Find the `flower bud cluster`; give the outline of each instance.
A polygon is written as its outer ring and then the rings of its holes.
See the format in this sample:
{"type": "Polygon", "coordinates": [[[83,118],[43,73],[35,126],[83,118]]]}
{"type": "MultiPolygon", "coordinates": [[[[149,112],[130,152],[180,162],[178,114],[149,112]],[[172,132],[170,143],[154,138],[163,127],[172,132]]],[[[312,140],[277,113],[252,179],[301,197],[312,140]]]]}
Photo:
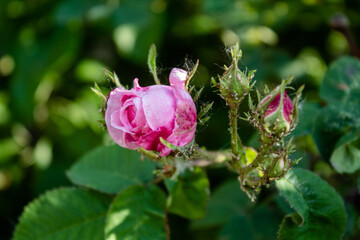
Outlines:
{"type": "MultiPolygon", "coordinates": [[[[103,99],[103,111],[107,128],[110,135],[116,143],[125,148],[136,149],[143,154],[164,164],[164,169],[157,174],[162,177],[174,177],[185,168],[195,166],[205,166],[219,162],[213,157],[218,155],[196,147],[194,140],[197,123],[203,124],[210,118],[206,115],[211,108],[212,103],[200,108],[198,113],[194,102],[200,94],[201,90],[192,98],[191,94],[193,87],[189,88],[189,83],[199,64],[198,60],[193,70],[189,71],[177,68],[172,69],[169,78],[170,85],[162,85],[157,75],[156,60],[156,49],[154,44],[149,51],[148,66],[157,84],[145,87],[140,86],[137,79],[134,80],[134,86],[131,90],[122,86],[116,75],[106,70],[107,76],[118,86],[105,97],[96,84],[93,91],[103,99]],[[203,159],[213,159],[209,162],[203,159]]],[[[239,107],[244,97],[252,91],[255,83],[253,79],[255,71],[241,71],[237,65],[242,56],[238,43],[231,48],[232,61],[230,66],[225,66],[225,71],[222,76],[218,76],[218,80],[212,79],[213,84],[218,88],[221,97],[225,100],[229,110],[229,128],[231,139],[231,153],[224,158],[229,164],[231,169],[239,173],[239,180],[242,188],[253,200],[262,185],[268,184],[271,180],[282,178],[293,164],[288,157],[293,150],[292,141],[286,142],[284,138],[295,128],[298,119],[299,101],[303,86],[297,91],[296,96],[292,101],[287,92],[292,89],[289,85],[292,79],[285,80],[277,87],[271,91],[266,91],[263,97],[258,93],[258,102],[255,107],[249,94],[249,107],[251,112],[247,115],[247,120],[255,126],[259,132],[261,146],[258,151],[243,145],[238,132],[239,107]]]]}
{"type": "Polygon", "coordinates": [[[252,165],[248,167],[248,171],[243,171],[240,180],[246,192],[253,192],[262,185],[267,183],[272,179],[276,179],[282,177],[290,168],[292,164],[288,156],[293,150],[293,148],[291,140],[285,143],[284,137],[288,135],[295,127],[298,119],[299,101],[303,87],[300,87],[293,102],[287,94],[288,85],[291,83],[292,77],[287,80],[283,80],[280,86],[269,92],[262,97],[259,96],[259,102],[257,106],[254,106],[249,96],[249,102],[251,113],[247,115],[249,120],[259,131],[260,141],[262,144],[259,150],[257,157],[252,165]],[[254,172],[262,173],[256,175],[254,172]]]}

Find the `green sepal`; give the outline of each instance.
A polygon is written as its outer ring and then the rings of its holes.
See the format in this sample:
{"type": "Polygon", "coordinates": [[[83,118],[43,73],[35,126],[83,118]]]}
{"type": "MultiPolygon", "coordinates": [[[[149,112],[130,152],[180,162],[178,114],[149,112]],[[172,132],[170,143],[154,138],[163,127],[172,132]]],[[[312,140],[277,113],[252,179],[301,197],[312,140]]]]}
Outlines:
{"type": "Polygon", "coordinates": [[[147,62],[148,64],[149,69],[153,76],[154,80],[157,85],[159,85],[161,84],[159,79],[157,75],[156,61],[157,51],[156,53],[156,48],[155,44],[152,44],[149,51],[148,58],[147,62]]]}

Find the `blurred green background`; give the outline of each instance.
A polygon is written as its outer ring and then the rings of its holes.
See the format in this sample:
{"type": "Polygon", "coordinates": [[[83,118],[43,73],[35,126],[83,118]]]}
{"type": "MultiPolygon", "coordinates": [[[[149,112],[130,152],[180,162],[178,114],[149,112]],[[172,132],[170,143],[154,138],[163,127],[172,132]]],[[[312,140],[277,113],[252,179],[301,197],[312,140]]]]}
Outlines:
{"type": "MultiPolygon", "coordinates": [[[[141,85],[153,84],[146,63],[149,47],[154,42],[157,47],[161,81],[165,83],[172,67],[191,68],[196,60],[200,58],[200,66],[193,82],[197,89],[206,86],[197,106],[215,101],[211,114],[212,118],[206,125],[198,127],[197,142],[210,149],[225,149],[229,147],[229,136],[227,132],[227,110],[224,103],[210,86],[210,77],[222,73],[224,64],[230,64],[226,47],[238,41],[243,51],[242,68],[257,69],[255,79],[259,88],[265,83],[272,87],[290,74],[295,75],[294,87],[306,83],[305,96],[306,101],[320,102],[318,90],[329,63],[340,56],[349,54],[349,47],[344,36],[330,27],[329,23],[332,16],[340,11],[348,17],[354,36],[360,36],[360,2],[355,0],[299,0],[287,1],[265,0],[106,0],[23,0],[0,0],[0,201],[0,239],[9,239],[25,204],[45,191],[58,186],[70,184],[65,173],[71,164],[87,151],[109,140],[105,130],[97,120],[101,120],[100,99],[89,89],[96,82],[105,90],[109,90],[114,86],[104,77],[104,67],[116,71],[122,83],[131,86],[133,78],[138,77],[141,85]]],[[[303,164],[325,176],[329,176],[328,164],[321,160],[309,135],[299,139],[299,154],[305,158],[303,164]]],[[[239,132],[248,144],[255,143],[252,128],[244,121],[239,132]]],[[[214,173],[209,171],[212,187],[229,174],[225,171],[214,173]]]]}

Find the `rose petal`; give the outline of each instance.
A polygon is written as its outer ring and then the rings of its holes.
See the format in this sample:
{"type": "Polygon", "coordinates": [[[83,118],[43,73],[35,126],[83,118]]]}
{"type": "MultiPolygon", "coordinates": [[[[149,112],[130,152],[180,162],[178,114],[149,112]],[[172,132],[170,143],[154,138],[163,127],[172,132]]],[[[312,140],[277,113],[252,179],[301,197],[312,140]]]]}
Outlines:
{"type": "Polygon", "coordinates": [[[131,96],[134,96],[134,94],[122,88],[116,88],[109,93],[108,98],[107,105],[107,109],[105,115],[105,121],[110,135],[116,143],[125,148],[134,149],[138,148],[137,144],[135,143],[133,138],[127,133],[122,129],[121,122],[117,119],[120,115],[119,108],[120,110],[123,100],[123,99],[127,99],[131,96]],[[114,122],[114,127],[112,123],[112,122],[114,122]]]}
{"type": "Polygon", "coordinates": [[[188,73],[185,70],[177,68],[173,68],[171,71],[169,78],[170,85],[173,86],[178,86],[182,88],[183,89],[185,89],[185,84],[187,76],[188,73]]]}
{"type": "MultiPolygon", "coordinates": [[[[293,104],[290,98],[285,91],[284,95],[283,104],[283,114],[285,118],[285,120],[289,122],[291,121],[290,116],[292,114],[293,108],[293,104]]],[[[265,113],[264,117],[267,117],[278,110],[281,98],[281,94],[278,94],[272,101],[269,105],[265,113]]]]}
{"type": "Polygon", "coordinates": [[[120,110],[120,120],[124,127],[128,129],[131,133],[131,131],[133,127],[131,124],[131,122],[134,118],[135,116],[135,112],[132,112],[135,110],[131,109],[134,107],[134,98],[130,98],[124,103],[120,110]]]}
{"type": "Polygon", "coordinates": [[[140,137],[137,141],[138,145],[142,147],[149,150],[158,150],[158,148],[160,144],[163,146],[160,142],[160,137],[164,138],[165,140],[171,134],[171,130],[173,129],[166,127],[162,127],[157,130],[153,131],[141,136],[140,137]]]}
{"type": "Polygon", "coordinates": [[[144,93],[142,100],[142,104],[144,112],[147,122],[152,130],[156,130],[170,123],[174,119],[175,107],[175,102],[173,92],[171,87],[162,85],[157,85],[153,86],[150,86],[144,93]]]}
{"type": "Polygon", "coordinates": [[[131,132],[128,128],[126,128],[122,122],[121,117],[120,119],[121,111],[119,110],[117,111],[116,111],[111,114],[110,125],[115,128],[128,133],[132,133],[131,132]]]}
{"type": "MultiPolygon", "coordinates": [[[[171,135],[165,140],[168,142],[173,144],[177,146],[184,146],[191,142],[194,136],[196,129],[197,118],[195,105],[189,93],[181,88],[177,87],[173,87],[174,96],[176,100],[175,125],[174,129],[171,135]]],[[[161,150],[161,155],[163,154],[167,155],[169,151],[165,149],[161,150]]]]}
{"type": "Polygon", "coordinates": [[[137,90],[141,90],[143,88],[139,85],[138,80],[139,82],[138,78],[135,78],[133,82],[134,86],[135,87],[131,90],[135,90],[133,89],[137,90]]]}

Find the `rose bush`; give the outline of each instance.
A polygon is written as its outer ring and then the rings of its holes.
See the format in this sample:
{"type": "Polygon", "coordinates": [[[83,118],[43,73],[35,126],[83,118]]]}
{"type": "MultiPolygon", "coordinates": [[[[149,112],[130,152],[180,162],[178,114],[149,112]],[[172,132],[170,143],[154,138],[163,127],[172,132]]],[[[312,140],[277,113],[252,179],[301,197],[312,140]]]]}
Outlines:
{"type": "Polygon", "coordinates": [[[164,85],[154,85],[146,87],[141,87],[138,82],[138,78],[134,80],[134,87],[129,90],[119,87],[114,89],[109,93],[107,101],[107,107],[105,115],[105,120],[109,133],[115,142],[121,146],[130,149],[136,149],[140,147],[150,150],[159,151],[161,156],[166,156],[172,151],[160,142],[160,137],[172,144],[178,146],[184,146],[191,142],[194,137],[197,119],[196,108],[192,98],[185,88],[185,83],[188,73],[183,69],[173,68],[169,76],[170,86],[164,85]]]}

